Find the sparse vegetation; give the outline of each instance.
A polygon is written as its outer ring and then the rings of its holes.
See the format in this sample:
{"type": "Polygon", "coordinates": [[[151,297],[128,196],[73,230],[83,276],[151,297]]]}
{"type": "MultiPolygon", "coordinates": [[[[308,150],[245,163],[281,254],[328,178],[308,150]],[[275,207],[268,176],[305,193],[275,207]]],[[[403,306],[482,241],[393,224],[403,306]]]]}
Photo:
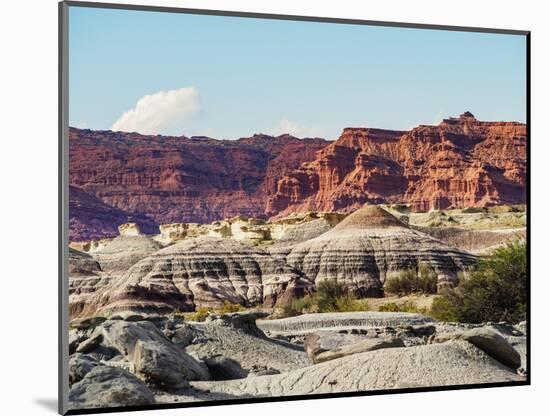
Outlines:
{"type": "Polygon", "coordinates": [[[215,312],[224,314],[227,313],[233,313],[243,311],[247,309],[242,305],[237,303],[232,303],[226,300],[225,300],[222,306],[222,307],[215,309],[215,312]]]}
{"type": "Polygon", "coordinates": [[[199,307],[193,312],[187,315],[186,318],[187,320],[201,322],[205,320],[209,313],[213,311],[213,309],[206,307],[199,307]]]}
{"type": "Polygon", "coordinates": [[[393,302],[385,304],[379,306],[378,311],[381,312],[405,312],[412,313],[427,314],[429,311],[425,308],[420,308],[416,306],[412,301],[406,301],[401,303],[397,303],[393,302]]]}
{"type": "Polygon", "coordinates": [[[445,290],[441,297],[436,298],[432,305],[431,314],[434,318],[445,321],[456,321],[474,323],[478,323],[490,321],[506,321],[512,323],[516,323],[526,319],[527,301],[527,250],[525,241],[517,240],[495,250],[491,256],[481,260],[468,279],[462,279],[456,288],[445,290]]]}
{"type": "Polygon", "coordinates": [[[179,313],[179,315],[183,315],[187,320],[192,321],[203,322],[211,312],[212,313],[224,314],[238,312],[246,310],[246,308],[242,305],[230,302],[226,300],[221,307],[215,308],[211,308],[202,306],[197,308],[195,312],[187,313],[179,313]]]}
{"type": "Polygon", "coordinates": [[[414,269],[408,269],[401,272],[398,275],[390,277],[385,283],[384,287],[386,292],[400,296],[412,294],[432,294],[437,292],[437,274],[431,269],[422,263],[418,268],[418,271],[414,269]]]}
{"type": "Polygon", "coordinates": [[[282,309],[282,315],[287,317],[291,316],[295,316],[307,313],[336,312],[342,312],[365,311],[370,309],[367,301],[358,299],[347,291],[344,285],[334,280],[325,280],[318,284],[316,293],[299,299],[295,299],[285,305],[282,309]]]}

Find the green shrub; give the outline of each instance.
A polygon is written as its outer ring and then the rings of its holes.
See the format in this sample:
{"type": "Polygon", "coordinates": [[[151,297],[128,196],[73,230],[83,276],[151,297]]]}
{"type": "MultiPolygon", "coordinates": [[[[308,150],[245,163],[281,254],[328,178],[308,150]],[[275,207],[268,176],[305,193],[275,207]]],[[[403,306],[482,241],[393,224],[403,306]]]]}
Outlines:
{"type": "Polygon", "coordinates": [[[389,293],[401,296],[412,294],[432,294],[437,292],[437,274],[427,266],[421,263],[417,271],[414,269],[409,269],[401,271],[398,275],[388,278],[385,283],[384,288],[389,293]]]}
{"type": "Polygon", "coordinates": [[[308,313],[337,312],[349,312],[369,310],[369,305],[366,301],[357,299],[352,294],[348,293],[344,285],[334,280],[327,280],[320,282],[317,286],[317,293],[293,300],[282,306],[281,315],[286,317],[295,316],[308,313]]]}
{"type": "Polygon", "coordinates": [[[398,304],[393,302],[385,304],[379,306],[378,311],[381,312],[400,312],[415,313],[426,314],[428,313],[427,309],[423,308],[419,308],[411,301],[407,301],[398,304]]]}
{"type": "Polygon", "coordinates": [[[335,280],[323,280],[317,284],[316,303],[320,310],[324,312],[332,312],[337,310],[337,303],[338,299],[343,297],[347,295],[347,292],[345,286],[335,280]]]}
{"type": "Polygon", "coordinates": [[[285,317],[297,316],[306,313],[312,313],[313,301],[311,296],[305,296],[305,297],[297,299],[292,300],[283,305],[281,315],[285,317]]]}
{"type": "Polygon", "coordinates": [[[480,323],[490,321],[506,321],[512,323],[516,323],[526,319],[527,301],[527,257],[526,242],[518,240],[497,249],[489,256],[481,260],[467,279],[463,279],[456,288],[445,290],[440,297],[435,300],[431,311],[432,316],[437,319],[474,323],[480,323]]]}
{"type": "Polygon", "coordinates": [[[187,315],[187,319],[191,321],[196,321],[200,322],[204,321],[207,317],[209,313],[213,311],[212,309],[207,307],[201,306],[196,309],[196,311],[187,315]]]}
{"type": "Polygon", "coordinates": [[[450,322],[458,322],[460,318],[458,312],[457,305],[453,301],[453,292],[446,296],[439,296],[434,299],[431,306],[430,315],[435,318],[441,321],[450,322]]]}
{"type": "Polygon", "coordinates": [[[240,304],[237,303],[237,304],[229,302],[230,301],[225,300],[223,304],[220,308],[216,308],[216,312],[224,314],[227,313],[233,313],[242,311],[246,310],[246,308],[240,304]]]}

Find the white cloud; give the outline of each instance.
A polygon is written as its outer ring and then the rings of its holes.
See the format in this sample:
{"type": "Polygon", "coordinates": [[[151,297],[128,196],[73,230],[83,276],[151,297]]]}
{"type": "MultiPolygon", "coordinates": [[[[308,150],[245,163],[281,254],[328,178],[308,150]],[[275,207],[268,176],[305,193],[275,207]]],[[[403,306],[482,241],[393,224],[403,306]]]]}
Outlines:
{"type": "Polygon", "coordinates": [[[313,126],[299,125],[293,122],[286,118],[282,118],[278,123],[267,131],[269,134],[276,135],[280,135],[286,133],[300,138],[307,137],[320,137],[321,135],[320,129],[313,126]]]}
{"type": "Polygon", "coordinates": [[[115,131],[138,132],[142,134],[181,134],[182,123],[192,118],[197,115],[200,109],[198,92],[195,87],[186,87],[180,89],[161,91],[152,94],[146,95],[138,100],[135,107],[123,113],[117,121],[112,125],[111,130],[115,131]]]}

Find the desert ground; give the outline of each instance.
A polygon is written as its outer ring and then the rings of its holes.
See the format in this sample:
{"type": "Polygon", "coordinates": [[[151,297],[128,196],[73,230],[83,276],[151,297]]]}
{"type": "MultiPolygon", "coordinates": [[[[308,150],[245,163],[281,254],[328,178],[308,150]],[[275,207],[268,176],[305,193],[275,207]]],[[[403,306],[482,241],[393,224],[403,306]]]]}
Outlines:
{"type": "Polygon", "coordinates": [[[445,290],[456,287],[473,273],[478,263],[508,243],[526,238],[526,206],[513,205],[418,212],[403,204],[367,205],[348,214],[333,212],[307,212],[269,220],[240,216],[206,224],[174,223],[161,225],[159,234],[145,234],[136,223],[121,224],[118,237],[72,242],[69,249],[70,322],[69,341],[70,407],[77,409],[346,392],[526,381],[526,321],[463,322],[443,319],[434,312],[434,305],[445,290]],[[410,281],[423,283],[408,289],[395,284],[410,281]]]}

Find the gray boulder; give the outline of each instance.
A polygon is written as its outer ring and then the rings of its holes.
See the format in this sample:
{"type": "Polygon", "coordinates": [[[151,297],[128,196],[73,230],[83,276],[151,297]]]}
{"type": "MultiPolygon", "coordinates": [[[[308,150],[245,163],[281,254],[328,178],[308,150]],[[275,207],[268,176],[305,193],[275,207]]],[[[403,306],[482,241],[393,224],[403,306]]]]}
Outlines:
{"type": "Polygon", "coordinates": [[[80,409],[133,406],[150,405],[155,403],[154,395],[148,387],[138,378],[127,371],[120,368],[111,367],[99,365],[86,374],[86,376],[72,386],[69,395],[69,401],[72,409],[80,409]]]}
{"type": "Polygon", "coordinates": [[[80,343],[76,349],[77,354],[78,353],[87,353],[92,351],[96,348],[102,343],[103,339],[103,334],[99,331],[94,331],[94,332],[91,337],[80,343]]]}
{"type": "Polygon", "coordinates": [[[388,336],[382,337],[367,337],[366,335],[358,334],[339,333],[332,331],[319,331],[307,334],[304,343],[304,348],[310,360],[314,363],[318,363],[335,359],[354,354],[385,348],[404,347],[405,345],[402,339],[388,336]]]}
{"type": "Polygon", "coordinates": [[[241,367],[240,363],[230,358],[223,356],[214,356],[216,357],[211,357],[205,360],[205,364],[206,364],[209,370],[213,380],[226,380],[246,378],[249,373],[241,367]]]}
{"type": "Polygon", "coordinates": [[[170,390],[182,388],[188,385],[187,381],[194,380],[210,380],[210,375],[206,366],[184,352],[179,350],[174,345],[148,340],[138,340],[135,346],[134,358],[135,370],[136,374],[142,378],[147,382],[164,389],[170,390]]]}
{"type": "Polygon", "coordinates": [[[69,357],[69,384],[71,385],[81,380],[94,368],[100,365],[98,361],[91,357],[80,353],[76,353],[69,357]]]}
{"type": "Polygon", "coordinates": [[[164,388],[174,389],[182,387],[190,380],[210,380],[206,366],[195,359],[172,343],[152,322],[146,321],[135,322],[122,320],[107,321],[102,326],[103,331],[104,343],[120,352],[128,362],[132,363],[136,374],[148,382],[164,388]]]}
{"type": "Polygon", "coordinates": [[[180,348],[184,348],[192,343],[195,336],[193,329],[188,325],[185,324],[174,330],[170,340],[178,347],[180,348]]]}
{"type": "Polygon", "coordinates": [[[319,353],[313,360],[314,363],[320,363],[356,354],[387,348],[405,347],[404,341],[399,338],[369,338],[354,344],[346,345],[339,348],[319,353]]]}
{"type": "Polygon", "coordinates": [[[86,340],[86,336],[79,331],[74,329],[69,331],[69,354],[73,354],[76,350],[80,343],[86,340]]]}
{"type": "Polygon", "coordinates": [[[505,338],[492,329],[484,327],[470,329],[464,332],[438,334],[433,337],[431,343],[440,343],[459,339],[467,341],[474,345],[498,361],[515,370],[521,366],[521,356],[505,338]]]}

